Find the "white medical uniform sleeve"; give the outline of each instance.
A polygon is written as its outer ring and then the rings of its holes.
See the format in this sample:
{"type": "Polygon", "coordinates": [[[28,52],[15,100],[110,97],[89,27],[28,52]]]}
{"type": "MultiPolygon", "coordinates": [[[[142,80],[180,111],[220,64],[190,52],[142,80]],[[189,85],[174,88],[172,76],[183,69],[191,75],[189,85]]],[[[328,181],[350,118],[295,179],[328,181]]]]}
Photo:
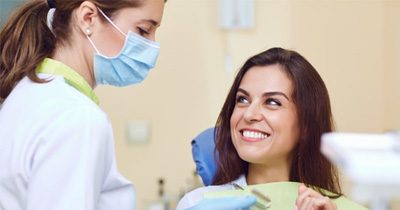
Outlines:
{"type": "Polygon", "coordinates": [[[45,131],[40,133],[38,137],[41,143],[36,149],[32,158],[31,168],[31,172],[28,178],[28,195],[26,203],[26,210],[95,210],[97,205],[102,186],[112,163],[113,158],[111,149],[113,148],[112,133],[111,127],[105,115],[98,111],[80,107],[74,107],[67,111],[58,114],[44,127],[45,131]]]}

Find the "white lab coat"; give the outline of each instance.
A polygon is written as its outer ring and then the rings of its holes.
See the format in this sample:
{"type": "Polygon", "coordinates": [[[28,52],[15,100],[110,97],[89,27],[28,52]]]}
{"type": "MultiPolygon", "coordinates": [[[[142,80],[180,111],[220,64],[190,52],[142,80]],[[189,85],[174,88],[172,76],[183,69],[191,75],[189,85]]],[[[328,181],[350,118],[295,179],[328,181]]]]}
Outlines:
{"type": "Polygon", "coordinates": [[[106,114],[93,102],[86,96],[65,82],[63,77],[46,74],[40,74],[41,78],[55,78],[50,82],[42,84],[35,83],[26,78],[22,79],[2,105],[0,112],[0,210],[129,210],[135,209],[134,192],[131,183],[121,176],[116,167],[112,129],[106,114]]]}
{"type": "MultiPolygon", "coordinates": [[[[184,210],[193,206],[197,204],[202,200],[205,193],[210,192],[214,192],[228,190],[235,190],[234,186],[230,183],[227,184],[202,187],[196,189],[184,195],[184,196],[179,202],[177,206],[176,210],[184,210]]],[[[242,175],[236,180],[232,182],[235,183],[242,187],[247,186],[246,177],[242,175]]]]}

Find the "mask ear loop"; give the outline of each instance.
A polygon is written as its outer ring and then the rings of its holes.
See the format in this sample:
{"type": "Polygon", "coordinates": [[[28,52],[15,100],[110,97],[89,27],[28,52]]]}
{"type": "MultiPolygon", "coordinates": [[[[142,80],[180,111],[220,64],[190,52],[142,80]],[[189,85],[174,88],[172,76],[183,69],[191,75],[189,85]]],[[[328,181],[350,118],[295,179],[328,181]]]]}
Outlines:
{"type": "Polygon", "coordinates": [[[97,8],[99,11],[113,27],[126,37],[127,37],[127,34],[125,33],[121,30],[120,29],[119,27],[115,25],[111,19],[107,16],[105,14],[101,9],[97,7],[97,8]]]}

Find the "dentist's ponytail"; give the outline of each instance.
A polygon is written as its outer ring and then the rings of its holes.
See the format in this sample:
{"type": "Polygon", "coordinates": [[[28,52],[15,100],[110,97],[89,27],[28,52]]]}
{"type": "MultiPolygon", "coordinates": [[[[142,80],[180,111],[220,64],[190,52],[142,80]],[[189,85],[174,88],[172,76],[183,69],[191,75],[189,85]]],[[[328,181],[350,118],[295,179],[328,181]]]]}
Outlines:
{"type": "Polygon", "coordinates": [[[24,76],[28,76],[33,82],[46,82],[37,77],[35,70],[36,66],[46,57],[51,55],[55,47],[56,38],[55,37],[47,26],[47,14],[50,9],[45,0],[37,0],[35,1],[29,1],[19,8],[8,20],[0,31],[0,103],[2,103],[14,87],[24,76]]]}

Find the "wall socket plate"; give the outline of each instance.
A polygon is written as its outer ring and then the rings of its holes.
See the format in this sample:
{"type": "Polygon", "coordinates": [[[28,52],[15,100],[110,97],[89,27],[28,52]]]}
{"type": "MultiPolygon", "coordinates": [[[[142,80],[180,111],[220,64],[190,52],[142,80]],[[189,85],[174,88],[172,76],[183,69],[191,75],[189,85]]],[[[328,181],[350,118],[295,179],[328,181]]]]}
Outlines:
{"type": "Polygon", "coordinates": [[[126,140],[128,144],[146,144],[149,142],[150,138],[151,129],[150,128],[150,123],[147,121],[142,121],[136,120],[134,121],[129,121],[126,125],[126,140]]]}

